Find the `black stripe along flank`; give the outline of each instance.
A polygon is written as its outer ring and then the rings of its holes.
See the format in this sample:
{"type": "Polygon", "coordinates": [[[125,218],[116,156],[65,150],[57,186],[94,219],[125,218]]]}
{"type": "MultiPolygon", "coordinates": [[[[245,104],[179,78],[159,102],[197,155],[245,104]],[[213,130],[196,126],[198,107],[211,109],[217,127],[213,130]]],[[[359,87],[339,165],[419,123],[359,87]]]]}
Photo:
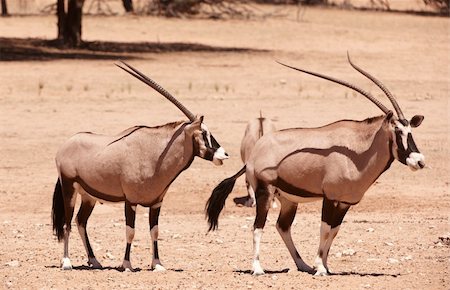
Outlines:
{"type": "Polygon", "coordinates": [[[298,196],[304,198],[319,198],[323,196],[322,192],[320,194],[307,191],[300,188],[298,188],[282,179],[283,178],[278,177],[276,182],[274,185],[284,192],[298,196]]]}

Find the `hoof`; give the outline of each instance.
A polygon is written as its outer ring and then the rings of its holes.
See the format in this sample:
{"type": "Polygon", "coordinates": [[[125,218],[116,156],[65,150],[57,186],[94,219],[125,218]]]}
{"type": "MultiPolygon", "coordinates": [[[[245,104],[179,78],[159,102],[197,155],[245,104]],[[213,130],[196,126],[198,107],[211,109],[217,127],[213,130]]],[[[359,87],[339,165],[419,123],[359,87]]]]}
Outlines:
{"type": "Polygon", "coordinates": [[[89,258],[88,262],[88,266],[93,269],[101,269],[103,268],[101,264],[99,263],[95,257],[93,258],[89,258]]]}
{"type": "Polygon", "coordinates": [[[259,262],[260,261],[254,261],[252,268],[252,274],[253,276],[257,276],[264,275],[265,273],[259,262]]]}
{"type": "Polygon", "coordinates": [[[261,269],[259,270],[253,270],[252,275],[254,276],[258,276],[263,275],[266,273],[261,269]]]}
{"type": "Polygon", "coordinates": [[[153,272],[163,272],[167,270],[160,264],[157,264],[153,266],[152,265],[153,272]]]}
{"type": "Polygon", "coordinates": [[[61,263],[61,269],[64,270],[72,270],[73,267],[72,266],[71,262],[69,258],[63,258],[62,262],[61,263]]]}
{"type": "Polygon", "coordinates": [[[122,264],[119,268],[120,271],[129,272],[134,272],[134,270],[131,265],[131,262],[129,261],[124,260],[122,264]]]}
{"type": "Polygon", "coordinates": [[[319,270],[313,275],[316,276],[329,276],[330,274],[329,272],[325,270],[326,271],[319,271],[319,270]]]}
{"type": "Polygon", "coordinates": [[[237,197],[233,199],[234,203],[238,206],[250,207],[254,207],[256,203],[255,203],[254,199],[248,196],[244,196],[242,197],[237,197]]]}

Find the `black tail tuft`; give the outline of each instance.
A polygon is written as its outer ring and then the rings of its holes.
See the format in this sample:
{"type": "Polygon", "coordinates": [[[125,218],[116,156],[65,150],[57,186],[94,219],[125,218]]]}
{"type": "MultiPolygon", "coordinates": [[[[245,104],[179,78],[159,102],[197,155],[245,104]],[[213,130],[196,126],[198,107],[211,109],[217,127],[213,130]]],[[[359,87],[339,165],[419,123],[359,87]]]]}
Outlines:
{"type": "Polygon", "coordinates": [[[64,232],[65,214],[63,196],[61,183],[59,179],[58,179],[56,184],[54,193],[53,198],[52,214],[53,230],[58,239],[58,242],[62,240],[64,236],[64,232]]]}
{"type": "Polygon", "coordinates": [[[218,228],[218,219],[220,214],[223,209],[225,202],[227,198],[231,192],[235,184],[236,179],[244,173],[245,173],[246,167],[245,165],[240,171],[233,176],[226,179],[221,182],[213,191],[211,195],[206,204],[205,209],[209,227],[208,231],[215,230],[218,228]]]}

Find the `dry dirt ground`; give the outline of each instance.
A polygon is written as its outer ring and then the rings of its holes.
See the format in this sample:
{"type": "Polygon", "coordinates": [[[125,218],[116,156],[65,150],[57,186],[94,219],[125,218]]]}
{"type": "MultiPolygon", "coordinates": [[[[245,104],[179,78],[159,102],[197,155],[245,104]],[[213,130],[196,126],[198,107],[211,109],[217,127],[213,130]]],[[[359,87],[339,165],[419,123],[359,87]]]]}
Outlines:
{"type": "MultiPolygon", "coordinates": [[[[150,269],[151,253],[146,209],[138,206],[137,229],[131,260],[137,272],[118,272],[125,248],[125,229],[122,205],[96,205],[88,228],[95,252],[105,269],[91,270],[85,267],[87,259],[75,225],[69,249],[75,270],[62,272],[59,267],[64,247],[53,238],[50,220],[51,202],[56,176],[54,158],[56,149],[78,130],[113,134],[135,124],[157,125],[185,118],[182,114],[160,96],[114,66],[114,60],[64,60],[0,62],[0,229],[2,244],[0,251],[0,288],[23,289],[73,288],[78,289],[126,288],[133,289],[266,289],[449,289],[449,245],[438,238],[449,234],[449,80],[449,19],[396,14],[318,9],[308,9],[300,22],[295,21],[295,8],[287,17],[267,20],[227,21],[144,18],[132,16],[104,17],[84,17],[84,40],[128,42],[181,42],[265,50],[241,52],[194,52],[123,54],[124,58],[134,56],[129,62],[148,74],[181,99],[193,112],[205,115],[206,124],[232,157],[221,168],[197,158],[189,169],[180,175],[170,188],[163,205],[160,220],[160,255],[168,271],[154,274],[150,269]],[[353,82],[377,95],[388,106],[387,101],[376,87],[349,66],[346,59],[347,49],[355,62],[374,74],[394,92],[407,117],[417,114],[425,114],[425,123],[414,131],[416,143],[427,158],[428,169],[413,173],[397,161],[370,189],[361,203],[351,208],[330,251],[329,265],[335,275],[317,278],[298,271],[274,226],[278,209],[271,210],[262,240],[261,261],[268,274],[258,277],[251,276],[253,209],[235,207],[231,198],[245,194],[244,180],[239,180],[220,219],[220,230],[206,235],[207,227],[203,211],[205,202],[216,184],[240,169],[239,146],[247,121],[258,116],[260,112],[275,120],[278,128],[323,125],[342,118],[360,119],[381,114],[378,109],[362,97],[340,86],[281,67],[275,60],[332,75],[353,82]]],[[[321,202],[300,205],[292,231],[298,250],[311,265],[318,247],[321,202]]],[[[35,37],[52,39],[57,31],[54,16],[37,17],[0,18],[0,37],[35,37]]]]}

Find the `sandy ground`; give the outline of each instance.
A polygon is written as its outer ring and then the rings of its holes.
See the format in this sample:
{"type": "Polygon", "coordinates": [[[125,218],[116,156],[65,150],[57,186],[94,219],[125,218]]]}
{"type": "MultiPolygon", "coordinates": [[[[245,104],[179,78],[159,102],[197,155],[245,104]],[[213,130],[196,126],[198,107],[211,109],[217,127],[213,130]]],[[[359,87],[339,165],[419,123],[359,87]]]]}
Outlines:
{"type": "MultiPolygon", "coordinates": [[[[138,207],[137,230],[132,252],[132,263],[139,271],[124,274],[116,269],[121,263],[125,247],[125,229],[122,204],[96,206],[88,228],[95,253],[106,269],[91,270],[84,267],[87,260],[76,226],[69,244],[74,271],[62,271],[58,268],[64,247],[52,236],[50,218],[51,202],[56,175],[54,160],[56,149],[69,137],[80,130],[113,134],[135,124],[158,125],[184,118],[182,114],[160,96],[116,68],[111,60],[69,60],[0,62],[0,71],[0,231],[3,245],[0,251],[0,288],[23,289],[73,288],[78,289],[124,288],[135,289],[263,289],[267,288],[286,289],[449,289],[449,246],[438,239],[449,233],[449,91],[449,19],[405,15],[320,9],[308,9],[299,23],[295,21],[295,10],[285,18],[246,21],[234,20],[226,21],[143,18],[133,16],[84,18],[84,40],[185,42],[268,50],[263,52],[225,53],[182,53],[140,54],[131,63],[151,76],[179,98],[193,112],[205,115],[205,123],[232,157],[220,168],[199,158],[173,183],[164,202],[160,219],[160,254],[167,273],[150,272],[151,254],[146,208],[138,207]],[[362,119],[380,114],[379,110],[364,98],[336,85],[283,68],[273,60],[278,60],[345,79],[369,90],[388,105],[387,101],[369,81],[350,68],[346,60],[347,49],[354,61],[378,77],[394,92],[407,118],[417,114],[425,114],[425,123],[414,131],[415,140],[432,168],[413,173],[397,161],[372,187],[361,202],[350,210],[330,251],[329,268],[337,275],[316,278],[297,270],[274,226],[278,209],[271,210],[262,241],[261,261],[268,273],[260,277],[251,276],[253,209],[235,207],[231,198],[245,194],[244,180],[239,180],[221,217],[219,231],[206,235],[207,227],[203,211],[204,205],[216,183],[240,169],[239,146],[247,121],[258,116],[260,112],[275,120],[278,128],[323,125],[339,119],[362,119]]],[[[318,247],[321,203],[300,205],[292,232],[299,251],[311,265],[318,247]]],[[[56,31],[56,18],[46,17],[0,18],[0,36],[54,38],[56,31]]]]}

